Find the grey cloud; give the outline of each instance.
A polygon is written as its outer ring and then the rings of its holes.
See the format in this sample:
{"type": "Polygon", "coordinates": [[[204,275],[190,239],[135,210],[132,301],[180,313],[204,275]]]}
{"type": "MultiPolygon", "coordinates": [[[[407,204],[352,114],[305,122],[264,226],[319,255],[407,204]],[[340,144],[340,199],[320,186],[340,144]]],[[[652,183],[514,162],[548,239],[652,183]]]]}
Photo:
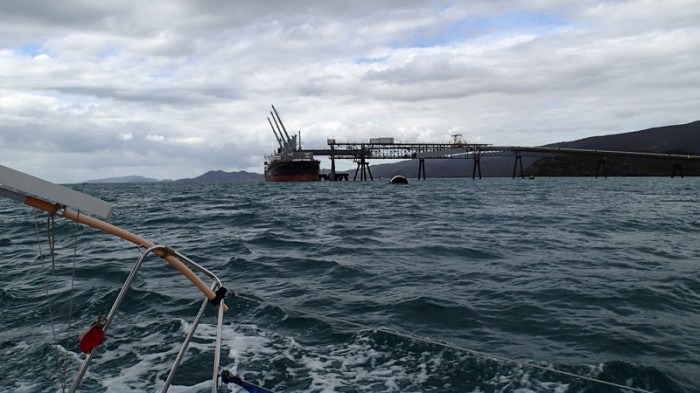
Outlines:
{"type": "Polygon", "coordinates": [[[609,133],[697,120],[698,87],[697,56],[700,52],[699,5],[673,0],[663,5],[640,1],[471,1],[449,5],[436,1],[302,1],[298,2],[158,1],[151,2],[121,1],[99,3],[71,0],[55,4],[35,1],[11,2],[0,10],[0,146],[5,160],[69,181],[132,173],[111,172],[133,170],[150,177],[193,177],[203,170],[257,168],[274,144],[265,118],[272,102],[290,118],[290,128],[303,130],[305,144],[322,145],[326,136],[349,140],[388,134],[408,138],[443,138],[458,128],[483,143],[540,144],[605,132],[609,133]],[[52,160],[70,168],[58,174],[46,168],[52,160]],[[98,172],[86,176],[86,167],[98,172]]]}
{"type": "Polygon", "coordinates": [[[235,92],[218,86],[206,87],[195,89],[175,88],[171,89],[160,87],[155,88],[144,86],[140,89],[133,87],[128,89],[108,87],[90,87],[69,86],[54,88],[57,92],[67,95],[75,95],[84,96],[128,102],[134,102],[146,104],[187,105],[185,106],[201,105],[205,105],[219,99],[226,99],[230,100],[240,98],[235,92]]]}

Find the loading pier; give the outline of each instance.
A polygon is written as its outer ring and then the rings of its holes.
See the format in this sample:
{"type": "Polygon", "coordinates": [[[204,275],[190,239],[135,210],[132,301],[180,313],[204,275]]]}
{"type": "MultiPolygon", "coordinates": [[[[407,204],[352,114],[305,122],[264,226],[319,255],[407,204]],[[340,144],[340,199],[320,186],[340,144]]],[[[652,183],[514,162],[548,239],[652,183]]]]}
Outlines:
{"type": "MultiPolygon", "coordinates": [[[[481,165],[481,158],[487,156],[509,156],[514,157],[512,177],[524,178],[522,157],[552,158],[557,157],[576,157],[597,159],[596,177],[608,175],[606,161],[611,158],[643,160],[650,160],[670,163],[671,177],[678,175],[683,178],[683,165],[700,163],[700,156],[696,155],[596,150],[550,147],[497,146],[489,144],[476,144],[463,142],[461,135],[453,135],[454,143],[395,143],[393,138],[373,138],[366,142],[338,142],[334,139],[327,139],[328,149],[315,149],[303,150],[317,156],[327,156],[331,161],[331,172],[325,176],[329,180],[348,175],[335,173],[335,159],[348,159],[358,163],[352,180],[374,180],[369,165],[369,160],[417,159],[419,163],[417,176],[419,180],[426,178],[425,173],[426,159],[461,159],[473,160],[472,179],[482,178],[481,165]]],[[[342,179],[348,180],[348,176],[342,179]]]]}

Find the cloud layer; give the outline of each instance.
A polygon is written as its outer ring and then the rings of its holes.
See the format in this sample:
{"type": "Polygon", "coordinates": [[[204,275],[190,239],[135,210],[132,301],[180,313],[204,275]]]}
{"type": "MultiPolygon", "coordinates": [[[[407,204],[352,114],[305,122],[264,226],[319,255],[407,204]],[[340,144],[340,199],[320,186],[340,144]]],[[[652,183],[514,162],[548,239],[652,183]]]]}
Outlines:
{"type": "Polygon", "coordinates": [[[700,3],[692,0],[646,1],[472,1],[453,4],[429,1],[330,2],[116,1],[106,4],[75,0],[57,3],[34,1],[11,2],[0,9],[0,163],[55,181],[76,182],[93,178],[138,174],[158,178],[194,177],[210,169],[262,171],[263,156],[274,148],[274,139],[266,119],[271,103],[276,105],[289,128],[302,131],[302,141],[309,148],[324,148],[326,137],[348,142],[389,135],[401,141],[448,142],[451,134],[462,133],[468,141],[512,145],[535,145],[698,120],[700,73],[700,3]]]}

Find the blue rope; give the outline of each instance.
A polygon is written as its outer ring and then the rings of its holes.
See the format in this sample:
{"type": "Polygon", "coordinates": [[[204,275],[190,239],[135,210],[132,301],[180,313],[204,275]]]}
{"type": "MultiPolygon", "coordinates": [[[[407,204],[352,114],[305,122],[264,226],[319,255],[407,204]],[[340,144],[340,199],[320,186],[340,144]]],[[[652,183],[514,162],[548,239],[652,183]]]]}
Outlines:
{"type": "Polygon", "coordinates": [[[233,383],[243,388],[250,393],[274,393],[271,391],[266,389],[248,382],[244,381],[239,377],[227,370],[223,370],[220,375],[223,383],[233,383]]]}

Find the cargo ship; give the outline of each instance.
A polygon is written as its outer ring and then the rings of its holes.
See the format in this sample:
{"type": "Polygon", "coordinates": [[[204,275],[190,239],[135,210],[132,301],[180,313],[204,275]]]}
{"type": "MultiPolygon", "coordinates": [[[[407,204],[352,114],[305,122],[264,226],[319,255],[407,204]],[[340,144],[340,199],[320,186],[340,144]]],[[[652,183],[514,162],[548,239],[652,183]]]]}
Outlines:
{"type": "Polygon", "coordinates": [[[298,182],[319,181],[320,160],[315,160],[312,153],[301,149],[298,134],[290,137],[277,111],[273,104],[271,113],[272,121],[268,116],[268,120],[279,146],[277,150],[272,154],[265,157],[264,170],[265,181],[272,182],[298,182]]]}

